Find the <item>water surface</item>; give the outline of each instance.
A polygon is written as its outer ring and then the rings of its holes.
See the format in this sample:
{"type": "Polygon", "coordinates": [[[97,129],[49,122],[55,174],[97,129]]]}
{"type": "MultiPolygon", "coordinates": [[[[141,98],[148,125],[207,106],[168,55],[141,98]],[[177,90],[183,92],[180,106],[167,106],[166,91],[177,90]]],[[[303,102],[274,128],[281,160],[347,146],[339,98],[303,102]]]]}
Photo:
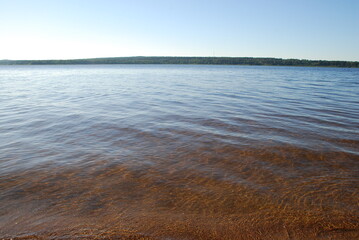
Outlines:
{"type": "Polygon", "coordinates": [[[61,65],[55,66],[0,66],[0,238],[33,238],[154,239],[352,239],[359,237],[359,69],[287,67],[175,65],[61,65]]]}

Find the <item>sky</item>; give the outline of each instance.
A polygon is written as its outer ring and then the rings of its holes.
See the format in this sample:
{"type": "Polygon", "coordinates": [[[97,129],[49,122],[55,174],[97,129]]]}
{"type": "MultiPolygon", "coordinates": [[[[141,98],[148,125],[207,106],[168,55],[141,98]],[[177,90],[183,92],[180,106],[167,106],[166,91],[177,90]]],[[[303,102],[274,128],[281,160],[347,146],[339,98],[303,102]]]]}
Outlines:
{"type": "Polygon", "coordinates": [[[0,0],[0,59],[65,59],[134,56],[190,56],[265,57],[310,59],[359,61],[359,0],[186,0],[0,0]]]}

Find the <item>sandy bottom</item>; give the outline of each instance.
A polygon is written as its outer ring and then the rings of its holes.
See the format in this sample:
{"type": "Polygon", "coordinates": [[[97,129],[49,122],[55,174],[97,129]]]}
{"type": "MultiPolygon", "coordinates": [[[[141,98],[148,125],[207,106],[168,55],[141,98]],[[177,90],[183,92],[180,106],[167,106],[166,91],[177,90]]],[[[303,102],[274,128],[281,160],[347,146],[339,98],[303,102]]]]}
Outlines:
{"type": "Polygon", "coordinates": [[[286,149],[279,151],[273,149],[258,151],[224,147],[216,149],[216,155],[211,151],[185,152],[179,157],[155,158],[147,164],[143,162],[129,161],[117,162],[110,159],[106,161],[98,161],[96,157],[75,165],[45,165],[27,170],[11,172],[0,176],[0,239],[7,239],[359,239],[358,179],[354,165],[357,157],[342,153],[325,155],[310,151],[286,149]]]}

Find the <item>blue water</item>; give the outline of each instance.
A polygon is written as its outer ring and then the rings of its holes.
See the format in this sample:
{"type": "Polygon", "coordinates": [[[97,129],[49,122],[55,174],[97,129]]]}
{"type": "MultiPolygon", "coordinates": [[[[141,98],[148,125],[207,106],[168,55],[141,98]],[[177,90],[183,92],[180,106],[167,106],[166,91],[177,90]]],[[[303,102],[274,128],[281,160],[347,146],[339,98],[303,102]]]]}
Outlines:
{"type": "MultiPolygon", "coordinates": [[[[62,229],[68,229],[75,219],[92,218],[104,218],[123,223],[144,214],[156,219],[150,229],[163,228],[164,221],[174,225],[198,219],[209,226],[215,226],[228,217],[238,218],[223,226],[233,230],[236,225],[240,231],[251,226],[256,229],[269,225],[291,228],[300,239],[300,226],[318,232],[337,228],[350,230],[348,234],[357,234],[359,211],[357,203],[359,195],[359,69],[294,67],[178,65],[59,65],[55,66],[0,66],[0,198],[0,230],[0,237],[38,231],[42,227],[51,227],[58,232],[62,229]],[[46,202],[36,212],[38,224],[26,222],[31,213],[31,206],[46,202]],[[116,218],[121,205],[135,210],[125,214],[121,221],[116,218]],[[105,195],[99,204],[88,199],[97,194],[100,188],[105,195]],[[47,221],[49,208],[54,219],[47,221]],[[218,220],[207,223],[208,215],[218,220]],[[14,204],[23,211],[10,210],[14,204]],[[187,219],[177,219],[182,213],[187,219]],[[78,186],[78,191],[71,188],[73,184],[78,186]],[[23,222],[15,227],[14,221],[23,222]],[[95,215],[88,218],[88,211],[95,215]],[[275,220],[265,216],[275,216],[275,220]]],[[[214,231],[205,228],[200,224],[193,224],[206,236],[214,231]]],[[[160,235],[160,230],[151,231],[130,223],[142,232],[160,235]]],[[[102,220],[97,226],[108,231],[102,220]]]]}

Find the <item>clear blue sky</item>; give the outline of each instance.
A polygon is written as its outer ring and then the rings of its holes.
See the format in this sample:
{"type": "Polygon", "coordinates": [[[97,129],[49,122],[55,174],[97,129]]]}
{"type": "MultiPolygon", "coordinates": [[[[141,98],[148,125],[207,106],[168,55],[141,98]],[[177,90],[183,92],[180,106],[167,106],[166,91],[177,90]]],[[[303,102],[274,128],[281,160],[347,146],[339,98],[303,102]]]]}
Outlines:
{"type": "Polygon", "coordinates": [[[0,0],[0,59],[60,59],[127,56],[230,56],[269,57],[359,61],[359,0],[187,0],[0,0]]]}

